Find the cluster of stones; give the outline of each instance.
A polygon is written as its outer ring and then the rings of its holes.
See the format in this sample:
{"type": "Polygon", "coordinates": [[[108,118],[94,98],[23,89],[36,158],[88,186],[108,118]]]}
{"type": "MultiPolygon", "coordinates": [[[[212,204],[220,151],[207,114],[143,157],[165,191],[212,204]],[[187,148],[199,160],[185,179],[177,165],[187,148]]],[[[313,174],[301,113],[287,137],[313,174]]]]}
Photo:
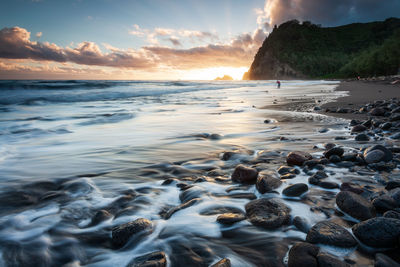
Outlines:
{"type": "MultiPolygon", "coordinates": [[[[336,196],[336,203],[339,213],[348,215],[358,222],[350,230],[330,220],[319,222],[312,226],[308,225],[307,220],[301,217],[291,217],[291,209],[277,198],[257,198],[253,193],[242,193],[231,196],[251,200],[245,207],[245,213],[239,209],[221,209],[214,214],[219,214],[217,222],[224,225],[230,225],[245,220],[258,227],[273,229],[292,224],[301,231],[307,234],[305,242],[294,243],[289,252],[288,266],[349,266],[354,263],[343,261],[329,254],[322,252],[316,244],[320,244],[348,248],[356,247],[360,244],[379,249],[393,249],[400,246],[400,181],[393,180],[388,182],[381,192],[373,194],[366,192],[360,187],[351,183],[338,184],[327,179],[329,175],[324,171],[326,165],[350,168],[348,169],[365,167],[372,170],[385,171],[391,171],[400,163],[399,156],[400,148],[380,145],[373,145],[356,152],[347,152],[342,147],[327,143],[322,157],[314,158],[310,153],[302,151],[293,151],[286,155],[287,166],[280,166],[274,175],[261,173],[255,168],[243,165],[237,165],[231,176],[231,181],[245,186],[254,185],[261,194],[273,192],[282,185],[282,181],[286,181],[295,177],[302,172],[309,176],[308,183],[298,183],[292,184],[283,189],[282,194],[289,198],[299,198],[307,194],[309,187],[314,186],[327,189],[341,189],[336,196]]],[[[353,120],[351,133],[356,134],[355,140],[362,142],[368,142],[371,136],[377,140],[379,136],[388,135],[393,139],[400,139],[400,111],[399,102],[394,99],[390,101],[377,101],[373,104],[366,105],[357,112],[362,113],[368,112],[372,117],[365,121],[361,122],[353,120]]],[[[121,248],[132,242],[136,242],[142,237],[151,233],[153,229],[153,223],[147,219],[141,218],[134,221],[115,227],[112,231],[112,242],[115,248],[121,248]]],[[[177,181],[173,179],[166,179],[164,185],[175,183],[181,190],[180,199],[182,204],[174,207],[170,207],[160,212],[160,216],[165,219],[169,219],[176,212],[201,202],[201,195],[208,194],[200,187],[177,181]]],[[[167,258],[164,252],[160,251],[144,255],[131,261],[127,266],[167,266],[167,258]]],[[[383,253],[375,253],[376,266],[399,266],[399,264],[383,253]]],[[[230,259],[223,259],[211,266],[230,266],[230,259]]],[[[228,160],[235,156],[235,152],[227,152],[222,155],[222,160],[228,160]]],[[[194,183],[206,181],[204,178],[198,178],[194,183]]]]}

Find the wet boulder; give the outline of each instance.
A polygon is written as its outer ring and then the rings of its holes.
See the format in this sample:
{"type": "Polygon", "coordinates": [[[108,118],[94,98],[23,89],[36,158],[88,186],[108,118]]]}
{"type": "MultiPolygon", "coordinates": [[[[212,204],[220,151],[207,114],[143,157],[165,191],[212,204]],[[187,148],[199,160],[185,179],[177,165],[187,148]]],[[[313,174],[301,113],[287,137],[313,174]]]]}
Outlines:
{"type": "Polygon", "coordinates": [[[370,115],[375,116],[384,116],[386,112],[386,110],[380,107],[375,107],[377,108],[373,108],[369,113],[370,115]]]}
{"type": "Polygon", "coordinates": [[[246,218],[244,214],[234,213],[226,213],[219,215],[217,218],[217,222],[219,223],[228,225],[233,224],[240,221],[245,220],[246,218]]]}
{"type": "Polygon", "coordinates": [[[380,150],[374,150],[364,155],[365,162],[368,164],[377,163],[381,161],[382,161],[385,156],[384,152],[380,150]]]}
{"type": "Polygon", "coordinates": [[[394,209],[398,207],[398,205],[396,201],[391,197],[388,195],[383,195],[376,198],[372,201],[372,205],[374,206],[376,210],[382,213],[386,211],[394,209]]]}
{"type": "Polygon", "coordinates": [[[368,128],[363,125],[359,125],[361,124],[353,126],[352,130],[350,131],[353,133],[357,133],[362,132],[368,130],[366,129],[368,128]]]}
{"type": "Polygon", "coordinates": [[[391,218],[381,217],[377,217],[359,223],[353,226],[352,230],[354,234],[360,241],[369,246],[379,248],[388,248],[395,247],[398,243],[398,239],[400,235],[400,220],[391,218]]]}
{"type": "Polygon", "coordinates": [[[308,191],[308,187],[306,184],[302,183],[298,183],[289,186],[284,189],[282,193],[287,196],[291,197],[295,197],[299,196],[308,191]]]}
{"type": "Polygon", "coordinates": [[[288,154],[286,158],[287,164],[290,165],[302,166],[303,165],[305,161],[310,160],[312,159],[312,155],[306,152],[300,151],[293,151],[288,154]]]}
{"type": "Polygon", "coordinates": [[[256,169],[248,167],[242,165],[238,165],[235,169],[231,177],[232,181],[240,183],[249,184],[254,184],[256,181],[258,176],[258,172],[256,169]]]}
{"type": "Polygon", "coordinates": [[[364,142],[368,141],[370,140],[369,136],[363,133],[361,133],[355,136],[355,141],[364,142]]]}
{"type": "Polygon", "coordinates": [[[166,256],[164,252],[158,251],[160,252],[154,252],[140,256],[141,257],[134,258],[131,262],[130,261],[126,267],[166,267],[167,265],[167,260],[166,256]]]}
{"type": "Polygon", "coordinates": [[[387,162],[393,159],[393,155],[391,151],[385,147],[381,145],[375,145],[371,147],[370,147],[365,150],[363,154],[363,155],[365,159],[368,154],[369,153],[375,150],[379,150],[383,152],[384,153],[384,157],[380,160],[387,162]]]}
{"type": "Polygon", "coordinates": [[[268,175],[261,176],[261,174],[257,179],[256,186],[257,190],[262,194],[269,192],[277,188],[282,184],[281,180],[268,175]]]}
{"type": "Polygon", "coordinates": [[[336,196],[336,203],[341,210],[353,217],[360,220],[366,220],[375,216],[375,209],[371,203],[368,200],[357,194],[349,191],[340,191],[336,196]]]}
{"type": "Polygon", "coordinates": [[[262,198],[249,202],[245,207],[246,211],[246,215],[248,219],[253,225],[262,227],[268,229],[273,229],[278,228],[283,225],[288,224],[290,220],[290,208],[283,203],[277,199],[268,199],[262,198]]]}
{"type": "Polygon", "coordinates": [[[151,233],[153,226],[152,222],[148,220],[143,218],[139,218],[134,221],[117,226],[112,229],[112,241],[113,245],[117,248],[123,247],[129,240],[131,237],[137,234],[146,234],[151,233]]]}
{"type": "Polygon", "coordinates": [[[334,155],[341,157],[344,153],[344,149],[340,147],[334,146],[336,147],[334,147],[330,149],[325,152],[324,151],[324,155],[326,158],[330,158],[333,154],[334,155]]]}
{"type": "Polygon", "coordinates": [[[317,256],[319,251],[319,247],[316,246],[305,242],[301,242],[294,244],[289,251],[288,258],[288,267],[318,267],[318,265],[317,256]]]}
{"type": "Polygon", "coordinates": [[[322,221],[314,225],[307,234],[306,241],[311,243],[318,244],[318,243],[323,244],[341,247],[352,247],[357,245],[357,243],[353,236],[343,227],[335,223],[328,221],[322,221]]]}

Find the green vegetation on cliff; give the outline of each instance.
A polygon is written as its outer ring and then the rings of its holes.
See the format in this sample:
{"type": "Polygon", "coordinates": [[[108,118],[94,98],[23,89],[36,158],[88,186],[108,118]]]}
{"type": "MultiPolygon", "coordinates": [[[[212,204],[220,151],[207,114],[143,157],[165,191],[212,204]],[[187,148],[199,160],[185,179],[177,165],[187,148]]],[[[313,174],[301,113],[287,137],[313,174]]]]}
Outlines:
{"type": "Polygon", "coordinates": [[[286,22],[275,28],[266,39],[256,55],[249,71],[244,78],[253,79],[298,78],[341,78],[359,76],[372,76],[397,74],[400,66],[400,19],[391,18],[382,22],[358,23],[337,27],[323,28],[308,22],[300,23],[296,20],[286,22]]]}

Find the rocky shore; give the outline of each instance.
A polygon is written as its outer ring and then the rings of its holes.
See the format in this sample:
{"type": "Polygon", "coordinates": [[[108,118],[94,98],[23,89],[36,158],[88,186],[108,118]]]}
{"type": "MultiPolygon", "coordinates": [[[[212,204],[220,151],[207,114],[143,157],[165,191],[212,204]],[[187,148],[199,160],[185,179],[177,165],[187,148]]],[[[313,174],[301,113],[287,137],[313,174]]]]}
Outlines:
{"type": "MultiPolygon", "coordinates": [[[[400,99],[392,97],[375,101],[371,99],[342,113],[341,101],[317,108],[315,112],[326,112],[350,119],[345,134],[317,139],[327,141],[323,144],[307,142],[293,151],[263,150],[252,151],[239,148],[217,152],[209,158],[151,165],[135,173],[156,178],[160,182],[137,186],[133,189],[116,190],[117,197],[105,203],[92,205],[87,209],[72,205],[73,201],[69,196],[83,199],[97,188],[88,179],[103,176],[108,173],[85,174],[72,178],[26,184],[0,195],[0,202],[11,210],[23,210],[29,207],[40,207],[50,202],[58,203],[64,208],[59,225],[42,230],[53,238],[63,240],[67,237],[78,241],[68,241],[47,245],[53,256],[53,262],[45,265],[47,253],[31,252],[32,247],[43,247],[42,243],[29,242],[18,246],[8,240],[3,249],[4,261],[9,265],[30,265],[34,254],[37,266],[61,266],[75,260],[94,265],[99,254],[117,252],[128,259],[119,266],[224,266],[308,266],[400,266],[400,260],[400,112],[400,99]],[[204,219],[213,225],[205,230],[216,234],[195,233],[187,230],[201,228],[204,219]],[[80,230],[68,231],[68,225],[78,225],[80,230]],[[76,252],[87,245],[87,256],[76,252]],[[188,162],[197,161],[199,168],[190,168],[188,162]],[[169,199],[177,199],[176,205],[171,205],[169,199]]],[[[301,142],[300,137],[287,135],[276,138],[282,143],[301,142]]],[[[213,142],[224,137],[214,134],[195,136],[206,142],[213,142]]],[[[329,130],[319,130],[315,135],[322,136],[329,130]]],[[[14,222],[6,220],[3,224],[4,229],[14,222]]],[[[358,97],[350,91],[350,97],[358,97]]],[[[268,120],[265,125],[273,123],[268,120]]],[[[395,87],[389,90],[399,90],[395,87]]],[[[352,82],[344,84],[350,86],[352,82]]]]}
{"type": "MultiPolygon", "coordinates": [[[[289,267],[310,266],[360,266],[364,263],[348,258],[340,258],[321,249],[325,246],[353,249],[374,259],[375,266],[400,266],[399,250],[400,240],[400,181],[398,173],[400,158],[400,102],[396,97],[365,104],[357,110],[351,109],[344,112],[342,107],[337,107],[334,113],[363,115],[366,119],[362,120],[352,119],[349,125],[350,137],[363,147],[345,148],[339,143],[326,143],[321,156],[316,156],[304,151],[292,151],[286,157],[286,165],[280,166],[275,173],[267,174],[256,164],[250,162],[236,166],[230,179],[215,178],[216,182],[232,183],[231,191],[254,185],[262,197],[257,198],[254,194],[239,194],[234,197],[249,199],[244,211],[226,208],[215,211],[218,215],[217,222],[224,225],[231,225],[247,219],[254,226],[263,228],[267,231],[292,225],[300,231],[306,233],[305,240],[294,242],[290,246],[287,263],[289,267]],[[328,219],[309,226],[307,217],[291,217],[291,208],[284,204],[275,190],[286,180],[292,179],[301,173],[309,175],[308,181],[291,184],[283,189],[281,197],[292,197],[306,199],[310,187],[318,187],[329,192],[334,189],[339,189],[338,193],[334,195],[335,205],[328,207],[309,207],[312,209],[324,212],[328,219]],[[327,169],[344,168],[360,177],[367,173],[376,173],[377,180],[372,182],[344,181],[340,183],[329,181],[330,172],[327,169]],[[263,197],[268,193],[275,193],[275,197],[263,197]]],[[[181,190],[182,205],[170,209],[163,215],[166,220],[176,212],[201,202],[200,192],[196,190],[196,183],[205,182],[204,178],[189,182],[175,181],[175,183],[181,190]]],[[[125,242],[132,237],[151,230],[151,222],[144,219],[137,220],[117,227],[113,230],[113,243],[121,246],[121,234],[125,242]]],[[[128,266],[165,266],[167,261],[164,252],[155,252],[135,260],[128,266]]],[[[229,259],[224,258],[211,266],[231,266],[229,259]]],[[[221,154],[222,160],[229,160],[238,153],[232,151],[221,154]]],[[[166,179],[163,184],[167,186],[174,183],[175,179],[166,179]]],[[[335,103],[329,105],[325,112],[332,112],[335,103]]],[[[284,265],[278,262],[270,262],[271,266],[284,265]]],[[[317,146],[314,150],[321,150],[317,146]]]]}

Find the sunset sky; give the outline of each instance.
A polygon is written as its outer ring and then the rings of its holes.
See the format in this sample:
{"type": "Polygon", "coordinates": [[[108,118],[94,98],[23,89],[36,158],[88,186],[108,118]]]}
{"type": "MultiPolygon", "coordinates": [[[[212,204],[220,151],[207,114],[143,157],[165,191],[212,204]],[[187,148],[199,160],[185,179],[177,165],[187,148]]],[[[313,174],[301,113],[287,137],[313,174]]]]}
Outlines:
{"type": "Polygon", "coordinates": [[[400,0],[229,0],[182,0],[46,0],[1,0],[0,8],[0,79],[148,79],[153,80],[176,79],[210,79],[227,74],[238,80],[249,67],[256,52],[273,26],[290,19],[308,20],[326,26],[332,26],[355,22],[362,22],[386,19],[400,14],[400,0]]]}

